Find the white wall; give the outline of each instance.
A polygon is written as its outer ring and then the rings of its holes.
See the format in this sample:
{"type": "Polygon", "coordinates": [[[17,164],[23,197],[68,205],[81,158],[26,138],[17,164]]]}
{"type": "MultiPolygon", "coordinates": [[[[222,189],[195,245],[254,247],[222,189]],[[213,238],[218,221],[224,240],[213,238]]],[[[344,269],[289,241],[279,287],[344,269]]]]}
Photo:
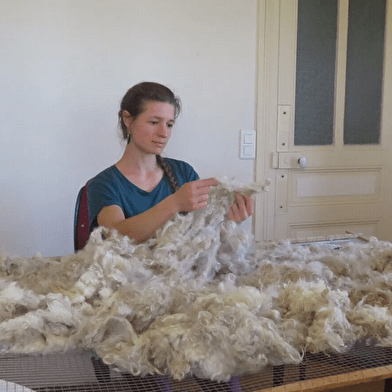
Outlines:
{"type": "Polygon", "coordinates": [[[61,255],[73,253],[73,215],[77,192],[88,179],[120,158],[123,147],[118,138],[117,115],[120,100],[130,86],[144,80],[160,82],[169,86],[181,97],[183,109],[165,155],[185,160],[192,164],[201,177],[227,175],[242,181],[253,181],[254,161],[239,160],[238,137],[240,129],[255,129],[257,0],[0,0],[0,255],[30,256],[38,252],[45,256],[61,255]]]}

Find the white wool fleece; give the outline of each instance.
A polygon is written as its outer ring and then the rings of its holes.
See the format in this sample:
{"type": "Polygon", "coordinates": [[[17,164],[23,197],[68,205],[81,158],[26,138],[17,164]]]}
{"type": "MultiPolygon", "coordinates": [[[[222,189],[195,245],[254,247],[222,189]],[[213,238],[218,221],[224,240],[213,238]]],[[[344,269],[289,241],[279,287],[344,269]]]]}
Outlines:
{"type": "Polygon", "coordinates": [[[349,243],[336,250],[325,247],[292,245],[288,240],[275,243],[257,244],[250,233],[237,224],[227,220],[227,213],[237,190],[247,195],[267,189],[265,185],[240,185],[222,178],[218,187],[212,187],[207,208],[184,215],[178,215],[159,230],[154,237],[140,245],[112,230],[99,228],[94,231],[86,247],[77,253],[60,258],[0,258],[0,351],[14,353],[46,353],[78,348],[93,350],[107,363],[135,375],[168,374],[177,379],[193,374],[214,380],[228,380],[231,376],[258,371],[267,365],[300,363],[304,351],[345,352],[358,340],[392,346],[392,244],[372,238],[369,243],[349,243]]]}

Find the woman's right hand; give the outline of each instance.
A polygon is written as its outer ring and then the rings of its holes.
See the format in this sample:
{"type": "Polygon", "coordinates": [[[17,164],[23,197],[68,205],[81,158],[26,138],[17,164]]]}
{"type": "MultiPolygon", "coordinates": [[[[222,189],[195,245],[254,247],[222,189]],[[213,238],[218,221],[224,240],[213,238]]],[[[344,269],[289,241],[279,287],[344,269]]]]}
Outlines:
{"type": "Polygon", "coordinates": [[[211,186],[216,186],[219,184],[217,180],[213,178],[207,178],[209,179],[204,179],[186,183],[173,195],[175,198],[178,210],[178,212],[184,211],[188,212],[201,209],[207,207],[208,195],[211,186]]]}

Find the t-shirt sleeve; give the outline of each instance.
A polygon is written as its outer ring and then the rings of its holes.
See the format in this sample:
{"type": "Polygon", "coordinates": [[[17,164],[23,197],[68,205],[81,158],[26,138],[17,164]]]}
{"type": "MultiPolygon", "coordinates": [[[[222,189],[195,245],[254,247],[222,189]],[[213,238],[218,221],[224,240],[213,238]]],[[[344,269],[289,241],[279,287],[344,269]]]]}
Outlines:
{"type": "Polygon", "coordinates": [[[97,217],[100,212],[104,207],[113,205],[117,205],[121,206],[118,192],[116,192],[114,187],[111,183],[104,180],[100,178],[94,178],[88,185],[87,190],[88,202],[89,224],[90,232],[98,225],[97,221],[97,217]]]}
{"type": "Polygon", "coordinates": [[[192,166],[189,165],[190,168],[188,176],[189,176],[189,181],[186,182],[196,181],[194,180],[199,180],[200,177],[199,176],[195,170],[194,170],[192,166]]]}
{"type": "Polygon", "coordinates": [[[172,160],[168,160],[172,168],[174,174],[180,187],[184,184],[188,182],[194,181],[199,179],[199,175],[196,172],[191,165],[186,162],[182,161],[179,161],[171,159],[172,160]]]}

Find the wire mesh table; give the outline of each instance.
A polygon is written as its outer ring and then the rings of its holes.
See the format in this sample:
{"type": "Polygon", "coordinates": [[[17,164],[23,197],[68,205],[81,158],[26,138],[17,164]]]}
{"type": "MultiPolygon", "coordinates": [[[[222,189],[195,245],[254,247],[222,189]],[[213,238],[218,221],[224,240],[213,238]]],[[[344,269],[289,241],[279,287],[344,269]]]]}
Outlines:
{"type": "Polygon", "coordinates": [[[70,352],[62,354],[34,355],[0,355],[0,392],[77,392],[81,391],[90,392],[116,392],[120,391],[149,392],[230,392],[285,391],[325,390],[334,387],[372,381],[392,377],[392,350],[388,348],[358,344],[346,354],[307,354],[301,364],[272,367],[267,367],[259,373],[234,377],[228,382],[216,382],[190,377],[180,381],[176,381],[167,376],[152,375],[144,377],[135,377],[128,373],[120,373],[105,364],[91,352],[70,352]]]}

